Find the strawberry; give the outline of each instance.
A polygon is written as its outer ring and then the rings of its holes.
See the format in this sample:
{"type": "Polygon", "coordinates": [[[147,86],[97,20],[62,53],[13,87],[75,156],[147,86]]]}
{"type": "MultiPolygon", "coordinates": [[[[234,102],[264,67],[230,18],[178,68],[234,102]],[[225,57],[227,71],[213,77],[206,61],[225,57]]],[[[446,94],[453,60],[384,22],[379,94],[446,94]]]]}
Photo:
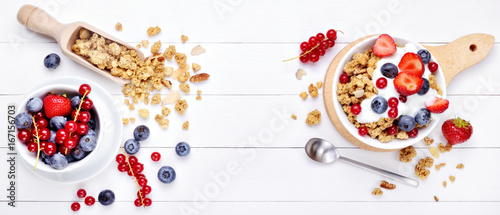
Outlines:
{"type": "Polygon", "coordinates": [[[473,132],[473,128],[471,124],[469,122],[457,117],[457,118],[453,119],[449,119],[444,122],[442,126],[442,129],[443,135],[451,145],[454,145],[462,143],[468,140],[471,136],[473,132]]]}
{"type": "Polygon", "coordinates": [[[447,110],[449,105],[449,100],[436,97],[432,99],[425,102],[425,105],[428,110],[432,113],[440,114],[447,110]]]}
{"type": "Polygon", "coordinates": [[[383,57],[391,55],[396,52],[396,45],[392,37],[387,34],[381,34],[377,39],[373,47],[373,53],[380,57],[383,57]]]}
{"type": "Polygon", "coordinates": [[[401,72],[394,78],[393,82],[395,88],[398,93],[405,96],[409,96],[418,93],[422,87],[424,82],[422,78],[405,72],[401,72]]]}
{"type": "Polygon", "coordinates": [[[420,56],[414,53],[410,52],[404,54],[401,60],[398,65],[398,67],[401,71],[409,73],[414,75],[420,77],[424,74],[424,70],[425,70],[423,62],[420,56]]]}
{"type": "Polygon", "coordinates": [[[46,117],[50,119],[51,118],[55,116],[65,116],[70,114],[72,110],[72,108],[71,103],[69,99],[63,96],[59,95],[54,95],[50,94],[52,95],[47,95],[43,100],[43,105],[46,117]]]}

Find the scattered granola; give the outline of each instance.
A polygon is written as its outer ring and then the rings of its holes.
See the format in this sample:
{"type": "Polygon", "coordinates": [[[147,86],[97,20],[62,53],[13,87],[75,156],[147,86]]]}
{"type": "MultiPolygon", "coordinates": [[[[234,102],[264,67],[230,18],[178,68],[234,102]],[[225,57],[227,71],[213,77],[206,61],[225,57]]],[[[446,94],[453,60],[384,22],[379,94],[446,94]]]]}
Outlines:
{"type": "Polygon", "coordinates": [[[188,71],[186,72],[185,72],[178,77],[177,80],[182,83],[185,83],[188,79],[189,81],[190,76],[191,76],[189,71],[188,71]]]}
{"type": "Polygon", "coordinates": [[[316,84],[317,88],[320,89],[321,89],[323,85],[322,81],[318,81],[316,84]]]}
{"type": "Polygon", "coordinates": [[[206,52],[206,50],[202,47],[199,45],[196,46],[192,49],[191,54],[193,56],[202,54],[206,52]]]}
{"type": "Polygon", "coordinates": [[[196,100],[198,100],[198,101],[202,100],[201,93],[203,92],[201,90],[197,90],[197,95],[196,100]]]}
{"type": "Polygon", "coordinates": [[[132,102],[129,106],[130,111],[131,110],[134,110],[135,108],[134,102],[133,104],[132,102]]]}
{"type": "Polygon", "coordinates": [[[147,47],[149,46],[149,41],[147,40],[141,40],[141,42],[142,46],[146,48],[147,47]]]}
{"type": "Polygon", "coordinates": [[[188,41],[189,38],[187,36],[183,35],[181,35],[181,36],[182,43],[186,43],[184,42],[188,41]]]}
{"type": "Polygon", "coordinates": [[[380,188],[375,188],[372,192],[371,194],[373,195],[380,196],[384,193],[383,192],[380,188]]]}
{"type": "Polygon", "coordinates": [[[434,140],[428,137],[424,137],[424,142],[427,146],[431,146],[429,145],[433,144],[434,140]]]}
{"type": "Polygon", "coordinates": [[[463,169],[464,167],[465,166],[461,163],[457,164],[456,168],[459,169],[463,169]]]}
{"type": "Polygon", "coordinates": [[[186,109],[187,109],[188,105],[185,99],[183,100],[179,100],[175,105],[175,107],[174,107],[177,112],[182,115],[184,114],[186,109]]]}
{"type": "Polygon", "coordinates": [[[176,49],[174,45],[171,45],[164,51],[163,56],[169,61],[171,61],[173,56],[176,54],[176,49]]]}
{"type": "Polygon", "coordinates": [[[155,94],[151,99],[151,103],[149,104],[153,105],[156,105],[161,103],[161,94],[159,93],[157,94],[155,94]]]}
{"type": "Polygon", "coordinates": [[[127,118],[122,118],[122,119],[124,125],[128,125],[129,123],[129,119],[127,118]]]}
{"type": "Polygon", "coordinates": [[[186,93],[189,93],[190,91],[190,87],[188,83],[181,83],[179,86],[180,89],[186,93]]]}
{"type": "Polygon", "coordinates": [[[421,180],[425,180],[430,173],[430,170],[426,169],[426,167],[432,167],[434,160],[434,159],[430,157],[426,157],[426,158],[421,159],[415,167],[415,173],[421,180]]]}
{"type": "Polygon", "coordinates": [[[445,147],[442,143],[439,143],[438,146],[439,151],[442,153],[446,152],[450,152],[452,149],[452,145],[448,143],[447,144],[445,147]]]}
{"type": "Polygon", "coordinates": [[[201,70],[201,66],[200,65],[196,63],[192,63],[192,66],[193,72],[197,73],[196,72],[201,70]]]}
{"type": "Polygon", "coordinates": [[[299,96],[304,100],[308,97],[308,96],[307,92],[302,92],[302,94],[301,92],[299,96]]]}
{"type": "Polygon", "coordinates": [[[194,83],[203,81],[207,80],[210,76],[209,74],[205,73],[200,73],[198,74],[197,74],[193,76],[189,79],[189,81],[194,83]]]}
{"type": "Polygon", "coordinates": [[[430,148],[429,146],[429,150],[432,156],[436,158],[439,158],[440,155],[438,151],[435,147],[431,146],[430,148]]]}
{"type": "Polygon", "coordinates": [[[187,57],[184,53],[176,53],[174,57],[179,67],[183,68],[187,67],[186,61],[187,57]]]}
{"type": "Polygon", "coordinates": [[[142,47],[141,44],[137,44],[136,47],[139,49],[142,47]]]}
{"type": "Polygon", "coordinates": [[[384,180],[382,182],[381,180],[380,187],[382,188],[390,190],[394,190],[396,187],[396,185],[388,182],[384,180]]]}
{"type": "Polygon", "coordinates": [[[415,148],[413,146],[409,146],[400,150],[399,159],[400,161],[405,162],[411,162],[413,158],[417,155],[415,148]]]}
{"type": "Polygon", "coordinates": [[[450,175],[449,178],[451,182],[454,182],[456,178],[455,177],[455,176],[450,175]]]}
{"type": "Polygon", "coordinates": [[[316,108],[315,110],[310,112],[307,116],[307,117],[305,121],[307,125],[308,124],[310,126],[319,124],[321,121],[321,114],[316,108]]]}
{"type": "Polygon", "coordinates": [[[117,22],[115,26],[115,29],[118,31],[122,31],[123,30],[122,25],[120,22],[117,22]]]}
{"type": "Polygon", "coordinates": [[[439,198],[435,196],[434,195],[434,199],[437,203],[439,200],[439,198]]]}
{"type": "Polygon", "coordinates": [[[125,105],[129,105],[130,104],[130,100],[128,99],[124,99],[124,103],[125,105]]]}
{"type": "Polygon", "coordinates": [[[303,75],[305,75],[308,73],[303,69],[298,69],[296,73],[296,78],[299,80],[301,80],[303,75]]]}
{"type": "Polygon", "coordinates": [[[441,163],[436,165],[435,164],[435,168],[438,172],[442,167],[446,166],[446,163],[441,163]]]}
{"type": "Polygon", "coordinates": [[[169,125],[169,120],[167,119],[162,119],[159,123],[162,129],[167,129],[169,125]]]}
{"type": "Polygon", "coordinates": [[[171,112],[170,108],[164,106],[163,108],[162,106],[162,115],[164,116],[168,116],[171,112]]]}
{"type": "Polygon", "coordinates": [[[156,54],[154,53],[158,53],[161,47],[161,42],[160,40],[156,42],[151,46],[151,53],[156,54]]]}
{"type": "Polygon", "coordinates": [[[130,117],[130,119],[129,117],[130,123],[134,123],[136,119],[134,117],[130,117]]]}
{"type": "Polygon", "coordinates": [[[318,88],[311,83],[308,88],[308,91],[312,98],[314,98],[318,97],[319,93],[318,95],[318,88]]]}
{"type": "Polygon", "coordinates": [[[189,128],[189,121],[187,121],[183,123],[182,127],[184,130],[188,130],[189,128]]]}
{"type": "Polygon", "coordinates": [[[158,26],[154,27],[150,27],[147,29],[147,33],[149,37],[153,36],[161,32],[161,28],[158,26]]]}
{"type": "Polygon", "coordinates": [[[447,182],[445,181],[443,181],[442,184],[445,189],[447,185],[447,182]]]}
{"type": "Polygon", "coordinates": [[[297,116],[294,114],[292,114],[291,117],[294,121],[295,120],[297,119],[297,116]]]}
{"type": "Polygon", "coordinates": [[[146,119],[149,118],[149,110],[147,109],[142,109],[138,110],[138,112],[141,117],[146,119]]]}

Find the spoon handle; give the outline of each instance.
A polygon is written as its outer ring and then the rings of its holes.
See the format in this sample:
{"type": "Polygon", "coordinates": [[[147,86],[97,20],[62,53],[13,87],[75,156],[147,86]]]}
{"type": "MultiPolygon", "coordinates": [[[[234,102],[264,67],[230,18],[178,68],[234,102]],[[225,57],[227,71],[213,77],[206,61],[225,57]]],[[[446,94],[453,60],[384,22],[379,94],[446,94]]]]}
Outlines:
{"type": "Polygon", "coordinates": [[[419,182],[415,180],[399,174],[395,173],[376,167],[357,161],[344,157],[340,157],[340,159],[350,164],[361,168],[380,175],[394,180],[403,183],[416,187],[418,187],[419,183],[419,182]]]}

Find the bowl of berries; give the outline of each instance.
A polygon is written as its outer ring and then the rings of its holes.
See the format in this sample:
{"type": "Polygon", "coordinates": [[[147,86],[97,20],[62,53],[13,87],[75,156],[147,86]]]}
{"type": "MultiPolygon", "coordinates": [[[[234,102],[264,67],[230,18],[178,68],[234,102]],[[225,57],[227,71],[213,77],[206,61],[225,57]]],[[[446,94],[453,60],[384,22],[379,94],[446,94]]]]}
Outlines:
{"type": "Polygon", "coordinates": [[[364,39],[347,51],[338,64],[333,77],[333,105],[336,113],[343,127],[359,141],[373,148],[385,150],[393,150],[403,148],[418,142],[428,135],[437,125],[442,113],[447,110],[449,103],[446,97],[446,83],[444,75],[436,59],[425,47],[416,42],[403,38],[383,34],[364,39]]]}
{"type": "Polygon", "coordinates": [[[119,148],[121,139],[114,137],[122,135],[122,128],[119,113],[112,110],[114,103],[110,94],[100,86],[89,80],[80,78],[67,77],[52,80],[42,84],[30,91],[19,104],[19,111],[15,118],[15,124],[17,128],[17,134],[16,149],[24,164],[40,177],[57,182],[77,182],[85,180],[94,176],[104,169],[113,160],[113,156],[119,148]]]}

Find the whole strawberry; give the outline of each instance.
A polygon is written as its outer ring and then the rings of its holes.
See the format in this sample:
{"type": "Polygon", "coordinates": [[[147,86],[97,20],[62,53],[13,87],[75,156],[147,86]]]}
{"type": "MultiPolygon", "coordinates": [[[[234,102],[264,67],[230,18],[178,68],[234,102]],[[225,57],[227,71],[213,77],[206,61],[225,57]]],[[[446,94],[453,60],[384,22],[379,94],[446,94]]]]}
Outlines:
{"type": "Polygon", "coordinates": [[[473,132],[473,128],[471,124],[469,122],[457,117],[458,118],[446,120],[442,126],[442,131],[443,135],[448,142],[452,145],[454,145],[462,143],[468,140],[471,136],[473,132]]]}
{"type": "Polygon", "coordinates": [[[51,118],[55,116],[64,116],[69,115],[72,111],[71,101],[67,98],[63,96],[57,95],[47,95],[43,100],[43,105],[45,112],[46,117],[50,119],[51,118]]]}

